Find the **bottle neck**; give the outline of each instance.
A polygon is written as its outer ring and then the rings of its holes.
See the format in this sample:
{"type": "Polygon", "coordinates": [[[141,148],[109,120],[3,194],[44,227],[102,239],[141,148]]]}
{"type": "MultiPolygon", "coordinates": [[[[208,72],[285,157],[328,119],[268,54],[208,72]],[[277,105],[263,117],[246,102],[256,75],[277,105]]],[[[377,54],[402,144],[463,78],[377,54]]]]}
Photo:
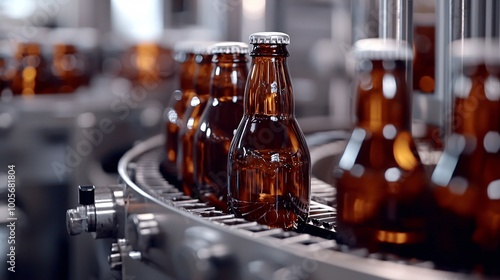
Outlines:
{"type": "Polygon", "coordinates": [[[256,44],[253,49],[252,54],[252,63],[249,77],[247,83],[244,102],[245,112],[246,115],[255,115],[274,116],[280,118],[290,118],[294,117],[294,104],[292,87],[287,64],[287,56],[289,55],[285,45],[278,45],[256,44]]]}
{"type": "Polygon", "coordinates": [[[212,73],[213,66],[212,59],[212,55],[205,54],[203,55],[196,55],[196,62],[198,66],[195,76],[194,83],[194,89],[197,96],[202,97],[208,97],[210,93],[210,81],[212,73]]]}
{"type": "Polygon", "coordinates": [[[359,64],[357,76],[357,81],[356,112],[357,122],[356,126],[361,127],[375,133],[382,132],[388,125],[393,127],[399,131],[404,130],[410,131],[411,127],[411,104],[406,72],[406,63],[410,62],[400,61],[365,60],[359,64]]]}
{"type": "Polygon", "coordinates": [[[179,78],[180,89],[183,91],[193,89],[194,85],[194,77],[197,66],[195,59],[195,55],[192,53],[187,53],[185,58],[186,59],[181,62],[179,73],[180,71],[181,74],[179,78]]]}
{"type": "Polygon", "coordinates": [[[242,98],[244,93],[245,85],[248,74],[248,70],[246,65],[247,59],[245,54],[218,54],[213,56],[212,62],[216,65],[213,71],[213,78],[211,96],[215,98],[231,98],[235,97],[242,98]]]}

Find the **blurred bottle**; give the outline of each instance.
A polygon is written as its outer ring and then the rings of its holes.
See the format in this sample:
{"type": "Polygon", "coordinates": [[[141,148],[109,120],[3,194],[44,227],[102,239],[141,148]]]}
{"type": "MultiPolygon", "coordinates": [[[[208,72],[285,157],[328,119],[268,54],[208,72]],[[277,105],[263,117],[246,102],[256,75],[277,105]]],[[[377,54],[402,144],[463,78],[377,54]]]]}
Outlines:
{"type": "Polygon", "coordinates": [[[335,171],[337,190],[337,237],[340,242],[352,246],[362,246],[372,251],[383,251],[412,256],[421,254],[422,245],[427,239],[427,223],[426,208],[430,206],[428,200],[430,196],[427,179],[411,135],[411,97],[405,69],[412,58],[412,50],[405,42],[388,39],[364,39],[356,42],[353,48],[353,54],[356,61],[356,124],[345,150],[335,171]]]}
{"type": "Polygon", "coordinates": [[[212,62],[212,49],[213,43],[200,44],[195,49],[197,67],[194,78],[194,89],[188,97],[186,110],[183,117],[183,122],[179,132],[178,155],[183,155],[177,157],[177,166],[179,179],[182,183],[182,190],[188,195],[192,196],[194,193],[194,165],[193,161],[194,145],[194,137],[199,125],[200,118],[207,104],[210,94],[210,87],[211,77],[214,66],[212,62]]]}
{"type": "Polygon", "coordinates": [[[166,79],[173,74],[174,68],[174,63],[172,50],[155,43],[144,42],[133,46],[126,50],[122,58],[122,64],[123,66],[121,75],[130,80],[134,83],[143,87],[148,90],[154,90],[166,79]]]}
{"type": "Polygon", "coordinates": [[[414,2],[414,53],[413,76],[413,89],[421,93],[432,94],[435,90],[435,24],[436,20],[435,7],[436,4],[435,0],[419,0],[414,2]]]}
{"type": "Polygon", "coordinates": [[[500,44],[496,44],[480,39],[467,39],[452,42],[452,55],[459,69],[453,84],[453,112],[452,133],[446,142],[445,151],[438,163],[432,176],[433,190],[439,209],[435,226],[436,240],[435,238],[436,261],[443,266],[466,268],[477,268],[483,272],[500,275],[500,141],[500,44]]]}
{"type": "Polygon", "coordinates": [[[199,122],[199,126],[194,138],[194,176],[196,191],[200,199],[223,211],[227,211],[227,160],[230,143],[243,115],[243,99],[246,81],[248,75],[247,62],[248,45],[238,42],[225,42],[214,45],[212,62],[216,64],[212,75],[210,98],[199,122]]]}
{"type": "Polygon", "coordinates": [[[42,54],[41,47],[38,43],[19,43],[15,57],[16,65],[16,71],[12,81],[12,90],[14,95],[20,95],[27,96],[37,94],[55,93],[56,89],[54,85],[54,79],[48,70],[46,61],[42,54]]]}
{"type": "Polygon", "coordinates": [[[178,157],[182,157],[178,154],[179,148],[178,144],[179,140],[179,133],[183,123],[183,117],[190,99],[194,94],[194,79],[197,66],[195,59],[194,48],[197,43],[193,42],[182,42],[175,45],[176,60],[179,64],[177,81],[178,80],[177,90],[174,91],[165,110],[166,141],[165,144],[166,157],[164,165],[164,170],[167,174],[168,179],[173,180],[177,180],[178,175],[177,164],[178,157]]]}
{"type": "Polygon", "coordinates": [[[277,228],[290,229],[302,226],[306,221],[309,212],[310,196],[310,182],[311,164],[309,151],[303,134],[295,118],[293,92],[287,64],[289,38],[287,34],[276,32],[261,32],[250,35],[250,43],[255,44],[251,53],[252,64],[245,91],[244,102],[244,115],[230,146],[228,162],[228,203],[230,211],[239,217],[277,228]]]}
{"type": "Polygon", "coordinates": [[[56,78],[55,82],[57,86],[56,92],[61,93],[69,93],[73,92],[80,87],[84,85],[88,85],[90,77],[89,76],[88,66],[75,46],[70,44],[55,44],[54,48],[52,66],[52,72],[56,78]]]}

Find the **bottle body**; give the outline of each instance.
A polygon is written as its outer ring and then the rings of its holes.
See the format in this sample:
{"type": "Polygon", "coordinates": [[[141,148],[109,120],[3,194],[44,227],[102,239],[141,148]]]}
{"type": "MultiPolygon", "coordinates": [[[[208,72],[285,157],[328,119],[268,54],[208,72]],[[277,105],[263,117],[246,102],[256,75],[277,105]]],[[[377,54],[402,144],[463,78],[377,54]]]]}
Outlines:
{"type": "MultiPolygon", "coordinates": [[[[194,166],[194,175],[196,191],[200,199],[222,211],[227,211],[227,159],[232,138],[243,116],[243,98],[248,71],[246,64],[247,60],[244,53],[222,54],[214,55],[215,66],[211,91],[211,95],[200,121],[195,137],[194,166]]],[[[242,51],[248,51],[246,47],[242,51]]]]}
{"type": "Polygon", "coordinates": [[[310,181],[311,165],[309,151],[303,134],[295,118],[291,83],[286,62],[287,53],[286,46],[290,37],[281,33],[257,33],[250,36],[254,47],[252,53],[252,64],[245,92],[244,103],[245,113],[231,144],[228,160],[228,209],[237,216],[276,228],[290,229],[300,227],[307,219],[310,201],[310,181]]]}
{"type": "Polygon", "coordinates": [[[289,229],[296,227],[305,222],[308,216],[310,196],[310,156],[301,131],[295,119],[285,119],[279,120],[271,116],[261,115],[245,115],[243,119],[230,149],[228,172],[229,186],[228,201],[229,207],[233,213],[248,220],[275,227],[289,229]]]}
{"type": "Polygon", "coordinates": [[[432,176],[434,198],[439,208],[434,226],[436,254],[436,260],[439,265],[469,269],[477,268],[484,273],[499,275],[498,259],[500,260],[500,194],[500,174],[498,170],[500,163],[500,89],[498,85],[500,78],[500,64],[489,66],[481,63],[476,65],[466,65],[463,70],[463,76],[455,84],[455,89],[452,134],[446,143],[446,148],[432,176]]]}
{"type": "Polygon", "coordinates": [[[335,173],[337,192],[337,239],[342,243],[352,246],[361,246],[373,251],[383,251],[412,256],[424,254],[422,245],[427,241],[428,222],[427,211],[430,196],[427,179],[410,132],[411,111],[409,91],[405,69],[409,59],[393,59],[393,55],[398,53],[398,48],[389,47],[386,53],[373,53],[370,48],[379,43],[381,49],[385,49],[385,43],[374,39],[366,39],[375,41],[362,53],[369,56],[359,59],[357,74],[356,97],[356,124],[335,173]]]}
{"type": "Polygon", "coordinates": [[[424,253],[415,251],[427,241],[428,224],[426,207],[429,203],[427,188],[428,184],[423,166],[419,164],[414,165],[418,160],[415,146],[411,140],[411,135],[408,131],[397,132],[393,139],[387,140],[383,135],[367,131],[361,128],[356,128],[349,140],[349,146],[343,154],[343,159],[354,159],[352,166],[343,168],[338,172],[336,184],[337,190],[337,238],[340,242],[353,247],[362,246],[374,252],[385,251],[402,255],[420,255],[424,253]]]}

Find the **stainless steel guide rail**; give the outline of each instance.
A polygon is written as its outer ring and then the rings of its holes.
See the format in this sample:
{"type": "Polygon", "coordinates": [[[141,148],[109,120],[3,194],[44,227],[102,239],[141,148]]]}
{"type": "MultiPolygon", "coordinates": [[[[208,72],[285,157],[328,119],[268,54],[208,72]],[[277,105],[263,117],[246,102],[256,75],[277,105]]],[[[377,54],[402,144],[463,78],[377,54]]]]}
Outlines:
{"type": "MultiPolygon", "coordinates": [[[[349,249],[336,243],[332,238],[334,234],[332,229],[335,218],[335,209],[318,202],[327,202],[334,199],[335,189],[328,184],[316,178],[312,179],[312,201],[309,223],[303,233],[273,229],[223,213],[183,194],[163,178],[159,166],[162,159],[163,135],[158,135],[136,146],[125,154],[120,161],[118,169],[123,185],[123,217],[114,220],[124,223],[116,225],[118,234],[110,237],[116,238],[109,260],[112,268],[121,269],[122,277],[137,276],[146,279],[153,277],[180,279],[399,279],[474,279],[474,276],[447,272],[432,269],[432,263],[418,260],[402,260],[391,255],[370,254],[364,249],[349,249]]],[[[313,163],[329,152],[340,153],[343,144],[330,143],[311,148],[313,163]]]]}

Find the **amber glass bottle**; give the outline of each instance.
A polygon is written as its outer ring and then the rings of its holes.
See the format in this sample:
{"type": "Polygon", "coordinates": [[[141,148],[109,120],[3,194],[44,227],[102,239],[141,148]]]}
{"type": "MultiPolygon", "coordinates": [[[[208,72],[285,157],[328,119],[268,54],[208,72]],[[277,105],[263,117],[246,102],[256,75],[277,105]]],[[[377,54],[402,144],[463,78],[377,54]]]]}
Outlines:
{"type": "Polygon", "coordinates": [[[356,60],[356,120],[355,127],[335,172],[337,191],[337,236],[339,241],[350,246],[363,246],[372,251],[386,251],[394,253],[415,255],[427,237],[427,219],[425,211],[428,206],[429,189],[426,177],[410,132],[411,119],[410,92],[406,71],[407,63],[411,63],[412,51],[405,42],[388,39],[365,39],[357,41],[353,48],[353,55],[356,60]]]}
{"type": "Polygon", "coordinates": [[[17,68],[12,83],[12,90],[14,95],[22,95],[27,96],[36,94],[55,93],[56,89],[53,85],[53,76],[49,75],[46,62],[42,54],[41,47],[38,43],[19,43],[16,55],[17,68]]]}
{"type": "Polygon", "coordinates": [[[197,65],[195,60],[196,56],[194,52],[195,42],[186,41],[176,44],[175,49],[175,53],[176,61],[180,64],[177,71],[178,83],[178,88],[171,96],[168,104],[166,107],[164,116],[165,122],[165,147],[166,155],[164,165],[164,170],[169,180],[177,180],[178,174],[177,165],[179,144],[178,146],[179,132],[183,122],[183,117],[187,107],[189,99],[194,95],[194,82],[195,72],[197,65]]]}
{"type": "Polygon", "coordinates": [[[237,216],[276,228],[290,229],[302,226],[308,217],[310,198],[310,181],[311,165],[309,151],[303,134],[295,118],[293,94],[287,63],[289,38],[287,34],[275,32],[261,32],[250,35],[250,43],[254,45],[251,53],[252,63],[244,95],[244,116],[231,143],[228,160],[228,209],[237,216]]]}
{"type": "Polygon", "coordinates": [[[194,138],[194,176],[196,191],[200,199],[222,211],[227,211],[227,158],[231,141],[243,115],[243,99],[246,81],[248,75],[247,62],[248,45],[238,42],[222,42],[214,45],[212,61],[216,64],[212,75],[210,98],[199,122],[199,126],[194,138]]]}
{"type": "Polygon", "coordinates": [[[149,90],[154,90],[158,85],[160,83],[169,77],[174,72],[174,64],[172,50],[168,47],[163,46],[157,43],[151,42],[144,42],[132,46],[127,49],[122,56],[121,60],[122,64],[121,75],[133,82],[135,84],[140,85],[149,90]]]}
{"type": "Polygon", "coordinates": [[[500,59],[499,44],[492,44],[482,39],[466,39],[468,40],[454,42],[452,46],[452,55],[459,65],[453,88],[453,118],[452,133],[446,142],[445,151],[432,174],[433,192],[439,208],[434,230],[436,234],[435,245],[437,263],[444,266],[474,269],[483,272],[500,275],[500,114],[500,59]]]}
{"type": "Polygon", "coordinates": [[[51,68],[56,80],[57,87],[56,92],[61,93],[69,93],[73,92],[79,87],[84,85],[86,81],[86,76],[85,78],[86,71],[84,63],[75,46],[70,44],[56,44],[54,47],[53,59],[51,68]]]}
{"type": "Polygon", "coordinates": [[[195,74],[194,91],[192,91],[192,95],[188,97],[187,107],[183,117],[183,122],[179,134],[178,154],[183,156],[177,158],[177,164],[179,179],[182,183],[182,190],[188,195],[192,196],[194,193],[194,166],[193,162],[194,144],[194,136],[198,128],[200,118],[207,104],[210,94],[210,84],[213,67],[212,58],[212,44],[206,45],[207,44],[198,46],[195,51],[196,55],[196,62],[198,66],[195,74]]]}

